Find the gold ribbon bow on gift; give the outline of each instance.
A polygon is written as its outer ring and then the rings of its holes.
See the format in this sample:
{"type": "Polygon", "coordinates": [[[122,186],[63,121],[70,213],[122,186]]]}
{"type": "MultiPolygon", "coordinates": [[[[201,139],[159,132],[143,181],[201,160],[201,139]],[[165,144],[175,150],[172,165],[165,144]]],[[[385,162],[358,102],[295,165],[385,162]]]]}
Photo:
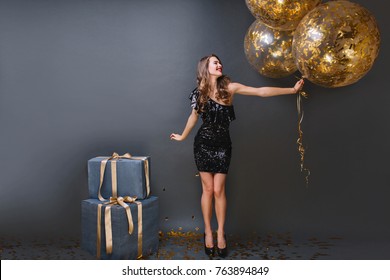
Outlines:
{"type": "MultiPolygon", "coordinates": [[[[103,203],[108,206],[105,207],[104,219],[105,223],[106,249],[106,253],[111,255],[113,246],[112,232],[111,211],[111,205],[119,205],[125,208],[127,218],[128,222],[128,233],[131,235],[134,229],[133,220],[131,212],[130,207],[127,203],[136,203],[138,208],[138,258],[142,257],[142,243],[143,238],[142,217],[142,205],[140,201],[136,201],[137,197],[124,196],[126,197],[110,197],[110,201],[103,203]]],[[[98,204],[97,217],[97,241],[96,245],[97,251],[97,258],[100,259],[101,255],[101,209],[103,204],[98,204]]]]}
{"type": "Polygon", "coordinates": [[[124,155],[119,155],[118,153],[114,152],[111,157],[106,158],[101,161],[100,170],[100,180],[98,192],[98,197],[100,201],[104,201],[106,200],[101,194],[101,188],[103,183],[106,166],[108,161],[111,161],[111,169],[112,197],[117,197],[117,170],[116,166],[117,160],[121,159],[138,160],[142,160],[144,163],[144,167],[146,184],[147,196],[149,196],[150,192],[149,163],[146,157],[135,157],[128,153],[122,154],[124,155]]]}

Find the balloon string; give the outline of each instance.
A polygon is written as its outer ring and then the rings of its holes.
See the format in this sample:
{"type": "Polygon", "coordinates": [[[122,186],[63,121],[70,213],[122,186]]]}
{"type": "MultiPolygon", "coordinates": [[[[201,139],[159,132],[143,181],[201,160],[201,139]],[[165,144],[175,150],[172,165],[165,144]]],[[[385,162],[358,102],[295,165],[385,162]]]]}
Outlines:
{"type": "Polygon", "coordinates": [[[304,114],[302,102],[302,97],[307,98],[308,98],[308,94],[300,89],[298,92],[297,97],[297,101],[298,121],[298,134],[299,136],[297,140],[298,148],[298,150],[300,154],[300,158],[301,164],[300,163],[301,171],[306,173],[305,179],[307,187],[309,183],[310,170],[305,166],[305,149],[303,145],[303,133],[301,125],[304,117],[304,114]]]}

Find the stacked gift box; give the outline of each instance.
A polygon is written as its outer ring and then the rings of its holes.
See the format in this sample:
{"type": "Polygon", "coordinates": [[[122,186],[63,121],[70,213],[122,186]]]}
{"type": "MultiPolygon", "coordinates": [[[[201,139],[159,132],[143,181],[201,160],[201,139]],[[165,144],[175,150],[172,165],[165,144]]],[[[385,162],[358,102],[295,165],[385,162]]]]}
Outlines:
{"type": "Polygon", "coordinates": [[[158,197],[150,195],[150,156],[143,157],[133,156],[127,153],[121,156],[115,153],[110,157],[96,157],[88,160],[88,181],[89,199],[83,200],[81,206],[82,214],[82,235],[81,244],[82,248],[100,259],[137,259],[157,252],[159,239],[158,207],[158,197]]]}

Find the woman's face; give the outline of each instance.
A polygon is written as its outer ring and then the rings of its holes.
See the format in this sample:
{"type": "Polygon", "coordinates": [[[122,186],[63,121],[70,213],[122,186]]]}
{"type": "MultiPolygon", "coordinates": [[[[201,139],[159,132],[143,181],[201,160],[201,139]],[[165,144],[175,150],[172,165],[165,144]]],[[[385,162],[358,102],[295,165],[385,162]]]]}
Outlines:
{"type": "Polygon", "coordinates": [[[208,69],[209,73],[211,76],[215,76],[219,77],[222,76],[222,69],[223,69],[222,65],[219,60],[215,57],[210,57],[209,62],[208,69]]]}

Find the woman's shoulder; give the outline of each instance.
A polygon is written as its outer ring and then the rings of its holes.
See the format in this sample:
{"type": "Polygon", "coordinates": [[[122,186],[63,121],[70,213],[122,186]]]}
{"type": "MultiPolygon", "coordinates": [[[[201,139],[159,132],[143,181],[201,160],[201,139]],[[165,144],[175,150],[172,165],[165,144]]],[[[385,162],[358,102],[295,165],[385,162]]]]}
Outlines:
{"type": "Polygon", "coordinates": [[[197,87],[193,89],[191,93],[193,94],[198,93],[199,93],[199,91],[198,87],[197,87]]]}
{"type": "Polygon", "coordinates": [[[195,88],[190,94],[188,98],[190,99],[190,101],[191,107],[197,111],[198,111],[199,107],[199,97],[200,93],[198,89],[199,88],[195,88]]]}
{"type": "Polygon", "coordinates": [[[197,87],[196,88],[192,90],[189,96],[189,99],[198,98],[200,93],[197,87]]]}
{"type": "Polygon", "coordinates": [[[227,89],[231,94],[235,94],[237,92],[243,87],[244,87],[244,85],[240,83],[236,82],[231,82],[230,84],[229,82],[227,89]]]}
{"type": "Polygon", "coordinates": [[[239,86],[240,84],[236,82],[230,82],[227,86],[227,90],[232,94],[234,94],[239,86]]]}

